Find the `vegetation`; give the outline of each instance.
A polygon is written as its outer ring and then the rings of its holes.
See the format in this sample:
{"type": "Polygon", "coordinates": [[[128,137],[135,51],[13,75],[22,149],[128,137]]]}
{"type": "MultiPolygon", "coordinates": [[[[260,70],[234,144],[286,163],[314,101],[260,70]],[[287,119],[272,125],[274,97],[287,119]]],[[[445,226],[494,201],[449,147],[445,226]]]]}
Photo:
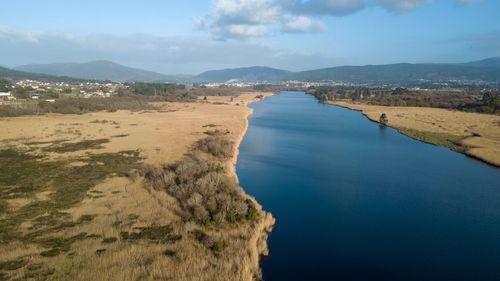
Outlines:
{"type": "MultiPolygon", "coordinates": [[[[35,90],[29,87],[15,87],[12,91],[13,95],[17,98],[25,101],[12,104],[0,105],[0,117],[12,117],[28,115],[41,115],[49,113],[68,114],[82,114],[91,112],[102,111],[133,110],[133,111],[144,110],[153,110],[157,108],[150,103],[157,102],[189,102],[196,101],[197,97],[202,96],[230,96],[239,94],[241,89],[236,90],[232,88],[217,89],[201,88],[186,89],[185,85],[169,83],[142,83],[138,82],[129,84],[118,88],[116,96],[104,98],[98,97],[85,98],[70,96],[71,88],[64,89],[62,94],[49,90],[39,93],[41,100],[31,100],[31,95],[35,90]],[[49,102],[42,99],[49,99],[54,101],[49,102]]],[[[8,80],[0,79],[0,89],[11,90],[11,84],[8,80]]]]}
{"type": "Polygon", "coordinates": [[[195,143],[195,149],[211,154],[211,155],[222,159],[231,157],[233,153],[233,143],[223,136],[224,132],[216,130],[214,131],[209,131],[206,133],[210,136],[202,139],[195,143]]]}
{"type": "Polygon", "coordinates": [[[195,145],[193,154],[171,165],[164,165],[158,168],[149,166],[143,169],[143,174],[150,185],[158,190],[164,190],[178,200],[184,212],[185,219],[195,221],[203,225],[210,224],[220,224],[224,222],[235,223],[246,221],[254,221],[258,219],[258,212],[252,201],[247,199],[243,196],[241,188],[234,179],[227,174],[222,161],[227,160],[232,154],[232,143],[223,136],[210,136],[201,140],[195,145]]]}
{"type": "Polygon", "coordinates": [[[33,103],[25,103],[18,105],[4,105],[0,106],[0,117],[13,117],[27,115],[41,115],[49,113],[70,114],[82,114],[90,112],[103,111],[132,110],[148,110],[155,109],[155,107],[149,104],[149,100],[135,96],[128,96],[126,97],[94,98],[78,98],[60,99],[53,102],[40,101],[33,103]]]}
{"type": "Polygon", "coordinates": [[[118,239],[117,237],[107,237],[103,239],[102,242],[103,243],[107,244],[112,243],[114,243],[119,240],[118,239]]]}
{"type": "Polygon", "coordinates": [[[331,80],[363,84],[369,83],[378,85],[392,83],[396,84],[421,83],[426,80],[431,82],[456,80],[497,81],[500,74],[500,69],[493,67],[484,67],[476,65],[458,64],[415,64],[401,63],[399,64],[378,65],[356,66],[341,66],[291,73],[283,79],[288,80],[311,81],[320,81],[331,80]]]}
{"type": "Polygon", "coordinates": [[[29,203],[17,209],[10,208],[3,210],[4,214],[0,219],[0,243],[6,243],[17,240],[22,242],[39,244],[50,249],[44,255],[54,255],[67,250],[72,243],[79,239],[83,239],[87,236],[83,234],[68,238],[47,239],[41,238],[66,228],[72,228],[80,224],[88,223],[94,216],[86,215],[76,221],[72,221],[64,210],[73,206],[83,200],[91,188],[111,174],[125,175],[128,170],[138,167],[139,163],[138,153],[134,151],[110,154],[110,153],[91,155],[84,159],[75,160],[85,161],[88,165],[78,166],[72,166],[68,165],[75,159],[52,161],[44,160],[42,155],[34,156],[23,152],[10,149],[11,150],[0,150],[0,202],[5,206],[9,200],[19,198],[31,199],[29,203]],[[34,200],[35,195],[43,192],[50,192],[50,197],[45,200],[34,200]],[[32,226],[27,232],[20,231],[20,224],[31,222],[32,226]]]}
{"type": "MultiPolygon", "coordinates": [[[[10,149],[0,150],[0,242],[0,250],[7,254],[1,255],[0,280],[63,280],[80,279],[97,280],[104,275],[119,280],[147,278],[151,276],[171,280],[190,280],[190,272],[202,272],[205,280],[230,279],[251,266],[252,274],[258,274],[258,265],[249,264],[247,256],[254,253],[248,241],[238,237],[253,237],[261,213],[256,204],[245,195],[235,180],[226,170],[233,143],[227,139],[227,131],[224,126],[206,123],[206,130],[208,140],[193,144],[191,153],[175,163],[158,167],[143,167],[137,151],[126,151],[118,153],[102,153],[96,151],[74,154],[69,152],[97,149],[118,137],[121,132],[109,133],[109,139],[81,139],[86,133],[78,135],[78,141],[71,138],[54,141],[27,139],[22,141],[24,150],[10,149]],[[197,229],[206,234],[201,243],[190,233],[197,229]],[[141,188],[143,177],[147,172],[145,188],[141,188]],[[204,268],[197,264],[200,260],[210,268],[204,268]],[[167,185],[169,176],[173,176],[173,184],[167,185]]],[[[115,125],[112,120],[100,116],[77,123],[60,123],[57,125],[93,125],[88,123],[115,125]]],[[[154,97],[143,96],[147,100],[154,97]]]]}
{"type": "Polygon", "coordinates": [[[417,130],[406,128],[402,128],[398,131],[408,136],[417,140],[436,145],[446,147],[458,152],[464,153],[468,148],[462,144],[463,137],[461,137],[449,134],[430,132],[425,132],[417,130]]]}
{"type": "Polygon", "coordinates": [[[0,92],[7,92],[11,90],[11,84],[8,80],[4,79],[0,79],[0,92]]]}
{"type": "Polygon", "coordinates": [[[143,83],[138,82],[130,84],[128,89],[131,94],[143,95],[150,96],[154,96],[169,95],[179,90],[185,90],[185,86],[180,84],[166,83],[143,83]]]}
{"type": "Polygon", "coordinates": [[[91,80],[89,80],[72,78],[63,76],[57,76],[42,74],[19,71],[3,67],[0,67],[0,77],[3,78],[13,79],[15,80],[26,79],[43,81],[60,82],[87,82],[91,80]]]}
{"type": "Polygon", "coordinates": [[[94,140],[84,140],[79,142],[73,143],[63,143],[55,145],[50,146],[44,150],[48,152],[64,153],[68,152],[72,152],[81,150],[94,149],[99,149],[103,147],[102,144],[110,142],[109,141],[109,139],[98,139],[94,140]]]}
{"type": "Polygon", "coordinates": [[[2,262],[0,262],[0,270],[15,270],[24,267],[27,263],[28,262],[24,259],[17,259],[8,261],[2,262]]]}
{"type": "Polygon", "coordinates": [[[130,241],[137,240],[146,240],[157,243],[169,243],[174,242],[181,239],[183,236],[172,234],[173,230],[172,226],[168,225],[160,226],[154,225],[149,227],[141,227],[136,229],[139,231],[133,232],[122,232],[120,233],[122,240],[126,240],[130,241]]]}
{"type": "Polygon", "coordinates": [[[482,111],[484,112],[491,113],[496,113],[496,114],[500,113],[500,92],[495,92],[497,93],[491,92],[485,92],[483,95],[482,99],[483,105],[482,111]]]}
{"type": "Polygon", "coordinates": [[[433,107],[437,108],[454,109],[464,111],[494,114],[500,114],[500,92],[481,92],[476,90],[470,91],[412,90],[404,88],[394,88],[396,89],[382,88],[352,87],[319,87],[317,88],[310,88],[308,92],[316,96],[320,102],[324,102],[338,100],[346,100],[357,101],[373,105],[394,106],[433,107]]]}
{"type": "Polygon", "coordinates": [[[379,122],[384,125],[386,125],[388,123],[388,119],[385,113],[382,113],[379,119],[379,122]]]}

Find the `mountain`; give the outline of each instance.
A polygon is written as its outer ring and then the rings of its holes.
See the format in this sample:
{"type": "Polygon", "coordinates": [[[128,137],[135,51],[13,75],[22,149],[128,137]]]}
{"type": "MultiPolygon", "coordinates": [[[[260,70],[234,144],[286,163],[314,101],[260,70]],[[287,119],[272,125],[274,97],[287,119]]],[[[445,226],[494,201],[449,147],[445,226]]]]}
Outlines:
{"type": "Polygon", "coordinates": [[[432,81],[465,80],[479,80],[491,82],[500,82],[500,57],[464,63],[456,64],[434,64],[430,63],[414,64],[405,63],[381,65],[351,66],[341,66],[297,72],[291,72],[284,70],[260,66],[238,68],[206,71],[194,77],[182,76],[171,76],[149,71],[127,67],[122,65],[107,61],[95,61],[87,63],[67,63],[28,65],[18,67],[16,70],[0,68],[0,78],[8,73],[22,79],[39,79],[54,80],[54,75],[71,77],[83,79],[98,80],[108,80],[120,82],[130,82],[134,81],[147,82],[224,82],[232,80],[241,81],[283,81],[287,80],[314,81],[330,80],[357,83],[397,83],[414,82],[423,80],[432,81]],[[25,72],[33,72],[39,74],[31,74],[25,72]]]}
{"type": "Polygon", "coordinates": [[[11,68],[0,67],[0,79],[6,79],[21,80],[25,79],[36,80],[56,82],[81,82],[88,81],[90,80],[79,79],[62,76],[56,76],[44,74],[36,73],[32,73],[21,71],[10,69],[11,68]]]}
{"type": "Polygon", "coordinates": [[[433,81],[466,80],[480,80],[492,82],[500,82],[500,58],[490,58],[484,60],[460,64],[437,64],[429,63],[415,64],[405,63],[381,65],[351,66],[342,66],[319,69],[297,72],[293,72],[261,66],[207,71],[194,77],[195,80],[206,82],[225,82],[230,80],[249,81],[282,81],[286,80],[313,81],[331,80],[356,83],[397,83],[412,82],[424,80],[433,81]]]}
{"type": "Polygon", "coordinates": [[[500,81],[500,68],[485,67],[459,64],[414,64],[402,63],[400,64],[377,65],[357,66],[344,66],[320,69],[293,73],[286,76],[287,80],[315,81],[330,80],[359,83],[369,83],[371,82],[386,83],[408,82],[422,80],[438,81],[455,80],[472,80],[495,81],[500,81]]]}
{"type": "Polygon", "coordinates": [[[248,67],[228,69],[206,71],[194,77],[199,81],[212,82],[225,82],[230,80],[247,81],[275,81],[280,80],[291,72],[283,70],[267,67],[255,66],[253,67],[248,67]]]}
{"type": "Polygon", "coordinates": [[[165,82],[174,82],[180,79],[179,78],[158,73],[129,67],[108,61],[94,61],[86,63],[65,63],[43,64],[35,64],[19,66],[14,69],[29,72],[61,76],[66,76],[85,79],[96,80],[108,80],[118,82],[154,82],[158,81],[165,82]]]}
{"type": "Polygon", "coordinates": [[[463,64],[469,66],[483,67],[496,68],[500,68],[500,57],[495,57],[493,58],[489,58],[477,61],[470,62],[463,64]]]}

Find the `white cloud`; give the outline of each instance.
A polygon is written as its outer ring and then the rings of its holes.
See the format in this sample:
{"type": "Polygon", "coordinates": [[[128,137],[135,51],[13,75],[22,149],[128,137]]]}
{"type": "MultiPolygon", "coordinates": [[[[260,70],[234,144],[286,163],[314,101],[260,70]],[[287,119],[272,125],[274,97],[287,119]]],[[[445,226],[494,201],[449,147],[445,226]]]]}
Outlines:
{"type": "MultiPolygon", "coordinates": [[[[327,28],[322,21],[322,17],[329,16],[343,16],[351,14],[370,6],[381,7],[389,11],[400,13],[414,11],[423,5],[439,0],[212,0],[213,8],[210,15],[195,19],[197,26],[201,29],[209,32],[221,38],[232,38],[241,39],[276,34],[278,31],[292,33],[319,32],[327,28]]],[[[456,4],[465,5],[473,4],[481,0],[453,0],[456,4]]]]}
{"type": "Polygon", "coordinates": [[[286,21],[283,25],[282,30],[286,32],[293,33],[304,33],[319,32],[325,30],[326,27],[324,23],[320,21],[313,20],[307,17],[303,16],[293,16],[286,20],[286,21]]]}
{"type": "Polygon", "coordinates": [[[299,32],[316,31],[324,26],[320,21],[310,19],[305,16],[300,16],[292,15],[290,10],[291,0],[213,0],[213,9],[211,15],[201,18],[195,20],[197,25],[200,29],[208,31],[217,36],[223,38],[231,38],[242,39],[250,37],[254,37],[270,35],[280,30],[287,32],[299,32]]]}
{"type": "Polygon", "coordinates": [[[304,1],[296,0],[294,1],[287,1],[291,3],[290,7],[292,11],[297,14],[313,14],[320,15],[341,16],[353,13],[363,8],[365,4],[366,0],[316,0],[304,1]]]}
{"type": "Polygon", "coordinates": [[[19,31],[5,27],[0,27],[0,40],[9,40],[7,41],[15,40],[24,41],[34,43],[38,43],[37,35],[32,32],[23,31],[19,31]]]}
{"type": "Polygon", "coordinates": [[[424,4],[430,2],[430,0],[377,0],[378,4],[383,7],[391,11],[401,12],[405,12],[415,10],[417,9],[424,4]]]}
{"type": "Polygon", "coordinates": [[[215,0],[214,7],[214,16],[217,23],[224,24],[233,24],[238,25],[255,24],[260,25],[258,24],[273,23],[278,19],[281,12],[281,7],[277,4],[275,0],[215,0]]]}

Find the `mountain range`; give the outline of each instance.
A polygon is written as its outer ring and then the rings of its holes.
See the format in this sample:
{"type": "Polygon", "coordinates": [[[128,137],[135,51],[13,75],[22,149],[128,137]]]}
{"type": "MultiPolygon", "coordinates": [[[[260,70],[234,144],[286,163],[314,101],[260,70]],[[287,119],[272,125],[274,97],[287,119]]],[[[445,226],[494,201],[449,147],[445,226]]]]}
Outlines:
{"type": "Polygon", "coordinates": [[[261,66],[255,66],[251,67],[236,68],[228,69],[206,71],[194,77],[200,81],[219,82],[223,82],[232,80],[249,81],[276,81],[281,80],[291,74],[291,72],[284,70],[261,66]]]}
{"type": "Polygon", "coordinates": [[[3,67],[0,66],[0,79],[7,78],[7,79],[22,80],[26,79],[35,80],[47,81],[58,82],[85,82],[89,80],[64,76],[57,76],[45,74],[37,73],[26,72],[12,69],[3,67]]]}
{"type": "Polygon", "coordinates": [[[39,73],[57,76],[65,76],[93,80],[108,80],[118,82],[128,82],[139,81],[143,82],[164,81],[175,81],[180,79],[175,77],[159,73],[125,66],[113,62],[102,60],[85,63],[65,63],[43,64],[34,64],[19,66],[14,69],[17,70],[26,72],[39,73]]]}
{"type": "Polygon", "coordinates": [[[320,81],[329,80],[358,83],[391,83],[412,82],[424,80],[433,81],[464,80],[477,80],[492,82],[500,82],[500,56],[472,62],[453,64],[424,63],[416,64],[404,63],[380,65],[350,66],[342,66],[296,72],[262,66],[258,66],[207,71],[195,76],[181,76],[169,75],[125,66],[107,61],[95,61],[84,63],[33,64],[20,66],[13,69],[0,68],[0,77],[13,76],[27,77],[29,73],[46,79],[55,76],[60,76],[91,80],[107,80],[119,82],[216,82],[239,81],[284,81],[288,80],[309,81],[320,81]]]}

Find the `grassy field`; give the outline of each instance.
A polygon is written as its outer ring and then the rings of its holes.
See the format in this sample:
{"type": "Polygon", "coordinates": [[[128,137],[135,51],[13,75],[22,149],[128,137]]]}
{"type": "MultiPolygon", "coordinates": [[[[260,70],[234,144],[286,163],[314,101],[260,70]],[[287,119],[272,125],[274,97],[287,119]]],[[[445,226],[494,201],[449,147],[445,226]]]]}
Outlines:
{"type": "Polygon", "coordinates": [[[6,118],[0,119],[0,129],[3,133],[0,137],[0,173],[0,280],[252,280],[260,276],[259,255],[266,252],[266,239],[274,221],[237,183],[233,167],[239,143],[246,129],[250,109],[243,105],[256,100],[255,93],[232,97],[210,97],[195,103],[155,103],[154,110],[138,111],[97,112],[79,115],[58,115],[6,118]],[[176,178],[173,184],[165,179],[172,173],[176,178]]]}
{"type": "Polygon", "coordinates": [[[360,111],[371,120],[378,122],[382,113],[386,113],[388,120],[388,125],[395,128],[402,133],[411,137],[425,142],[450,148],[458,152],[464,153],[496,166],[500,166],[500,116],[487,114],[461,112],[443,109],[419,107],[378,106],[342,101],[330,102],[330,103],[341,106],[360,111]]]}

